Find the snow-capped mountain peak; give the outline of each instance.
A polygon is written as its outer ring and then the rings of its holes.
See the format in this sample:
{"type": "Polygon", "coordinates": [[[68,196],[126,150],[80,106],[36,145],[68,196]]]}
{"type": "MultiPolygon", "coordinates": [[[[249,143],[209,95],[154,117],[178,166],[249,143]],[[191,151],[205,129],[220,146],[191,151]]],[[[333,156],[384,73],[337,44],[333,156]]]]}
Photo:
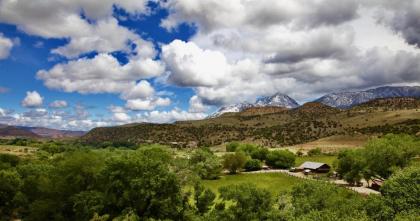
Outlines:
{"type": "Polygon", "coordinates": [[[219,110],[209,116],[209,118],[212,118],[220,116],[225,113],[234,113],[243,111],[246,109],[253,107],[274,107],[295,108],[299,106],[299,105],[295,100],[284,94],[279,93],[273,94],[275,95],[264,97],[258,98],[256,102],[251,104],[252,103],[242,103],[231,105],[221,107],[219,110]]]}
{"type": "Polygon", "coordinates": [[[244,110],[249,108],[254,107],[254,105],[250,103],[238,103],[240,104],[236,104],[224,106],[222,107],[217,111],[209,116],[209,118],[213,118],[223,115],[221,114],[229,113],[233,113],[240,112],[244,110]]]}
{"type": "Polygon", "coordinates": [[[273,106],[277,107],[294,108],[298,107],[299,105],[295,100],[291,98],[287,95],[279,93],[277,93],[273,95],[268,97],[262,97],[258,99],[257,100],[255,104],[256,106],[260,107],[273,106]]]}
{"type": "Polygon", "coordinates": [[[316,101],[327,105],[332,107],[343,108],[347,108],[376,99],[381,98],[404,97],[420,97],[420,86],[414,86],[413,87],[407,86],[403,86],[399,87],[385,86],[386,87],[381,87],[363,91],[334,93],[328,94],[320,98],[316,101]]]}

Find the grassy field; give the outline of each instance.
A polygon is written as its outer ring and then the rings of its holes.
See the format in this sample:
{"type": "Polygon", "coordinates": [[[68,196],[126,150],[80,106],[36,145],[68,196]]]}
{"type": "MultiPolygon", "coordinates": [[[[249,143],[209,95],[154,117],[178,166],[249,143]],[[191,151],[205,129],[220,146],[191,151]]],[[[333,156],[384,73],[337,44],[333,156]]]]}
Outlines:
{"type": "Polygon", "coordinates": [[[337,158],[337,156],[327,156],[321,155],[323,156],[307,156],[297,157],[295,162],[295,166],[300,166],[303,162],[307,161],[318,162],[325,163],[331,166],[333,165],[333,163],[337,158]]]}
{"type": "Polygon", "coordinates": [[[206,187],[210,188],[212,191],[217,192],[220,187],[224,186],[237,184],[244,183],[251,183],[255,185],[260,188],[264,188],[268,190],[275,195],[282,191],[290,190],[295,183],[302,182],[301,179],[289,176],[279,173],[256,173],[252,174],[242,174],[222,176],[219,180],[204,180],[203,183],[206,187]]]}
{"type": "Polygon", "coordinates": [[[319,148],[325,152],[335,152],[339,151],[343,149],[355,148],[359,148],[363,146],[369,139],[375,136],[361,135],[336,135],[328,137],[319,139],[318,140],[302,144],[291,146],[286,148],[292,151],[292,152],[296,152],[300,150],[306,153],[308,151],[312,149],[319,148]]]}
{"type": "Polygon", "coordinates": [[[3,154],[10,154],[22,157],[29,157],[33,155],[37,150],[37,148],[24,146],[18,146],[4,145],[0,145],[0,153],[3,154]]]}

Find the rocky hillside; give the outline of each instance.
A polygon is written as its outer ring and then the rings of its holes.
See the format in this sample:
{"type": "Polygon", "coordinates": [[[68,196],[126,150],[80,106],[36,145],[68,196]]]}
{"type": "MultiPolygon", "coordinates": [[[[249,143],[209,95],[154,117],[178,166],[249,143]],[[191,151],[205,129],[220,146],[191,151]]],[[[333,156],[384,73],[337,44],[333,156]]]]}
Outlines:
{"type": "Polygon", "coordinates": [[[244,141],[257,143],[269,146],[293,145],[312,141],[334,135],[352,135],[356,134],[377,135],[388,133],[402,133],[417,134],[420,130],[420,99],[411,99],[391,98],[377,100],[362,104],[346,110],[335,108],[316,102],[310,102],[298,108],[290,109],[268,107],[250,108],[238,113],[230,113],[214,118],[196,121],[188,121],[171,124],[136,124],[117,127],[95,128],[81,138],[82,141],[93,144],[102,142],[139,144],[144,143],[160,143],[183,147],[210,146],[217,145],[231,141],[244,141]]]}

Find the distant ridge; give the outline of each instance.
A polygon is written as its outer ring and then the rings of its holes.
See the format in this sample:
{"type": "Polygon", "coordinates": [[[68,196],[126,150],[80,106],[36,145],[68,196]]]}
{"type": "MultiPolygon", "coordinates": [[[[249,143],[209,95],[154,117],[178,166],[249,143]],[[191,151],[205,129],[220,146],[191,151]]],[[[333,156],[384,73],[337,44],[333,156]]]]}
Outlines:
{"type": "Polygon", "coordinates": [[[86,132],[82,131],[76,131],[60,130],[41,127],[34,127],[16,126],[0,124],[0,137],[12,137],[35,138],[75,138],[80,137],[86,134],[86,132]]]}
{"type": "Polygon", "coordinates": [[[328,94],[316,100],[316,101],[327,105],[333,107],[341,108],[346,109],[354,106],[360,104],[376,99],[381,98],[409,97],[418,98],[420,97],[420,86],[401,86],[397,87],[389,86],[380,87],[373,89],[363,91],[349,92],[344,92],[334,93],[328,94]]]}
{"type": "Polygon", "coordinates": [[[30,138],[42,138],[39,135],[28,130],[23,129],[18,127],[1,125],[0,130],[0,137],[11,137],[30,138]]]}

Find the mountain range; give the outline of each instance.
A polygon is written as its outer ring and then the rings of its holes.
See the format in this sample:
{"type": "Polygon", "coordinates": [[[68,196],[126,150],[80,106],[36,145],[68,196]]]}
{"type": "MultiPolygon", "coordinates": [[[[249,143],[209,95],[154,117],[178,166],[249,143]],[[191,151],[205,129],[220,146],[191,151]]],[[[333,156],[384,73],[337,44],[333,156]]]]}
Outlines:
{"type": "Polygon", "coordinates": [[[237,113],[225,113],[220,116],[201,120],[183,121],[167,124],[154,124],[148,123],[127,125],[111,127],[94,128],[80,139],[83,142],[94,145],[102,142],[111,143],[116,145],[127,144],[157,143],[180,147],[216,146],[227,142],[234,141],[248,142],[272,147],[296,145],[314,141],[323,138],[334,136],[354,137],[362,135],[366,137],[375,136],[391,133],[404,133],[412,135],[420,134],[420,98],[383,98],[377,99],[345,109],[335,108],[319,102],[309,102],[292,109],[280,107],[252,107],[237,113]]]}
{"type": "Polygon", "coordinates": [[[328,94],[316,100],[316,101],[327,105],[333,107],[342,108],[344,109],[352,107],[356,105],[380,98],[405,97],[420,97],[420,86],[405,86],[395,87],[387,86],[385,87],[381,87],[363,91],[334,93],[328,94]]]}
{"type": "MultiPolygon", "coordinates": [[[[208,117],[207,120],[194,122],[201,125],[204,121],[205,127],[217,127],[221,125],[226,125],[226,123],[221,121],[231,120],[236,118],[245,119],[256,116],[274,116],[273,114],[281,116],[281,121],[290,121],[293,119],[308,115],[316,115],[320,113],[326,113],[332,116],[337,114],[339,110],[349,110],[362,104],[373,105],[368,102],[384,98],[397,98],[405,97],[420,98],[420,87],[416,86],[408,86],[394,87],[386,86],[362,91],[331,93],[324,96],[312,102],[306,103],[301,106],[293,99],[287,95],[279,93],[266,97],[260,97],[253,103],[241,103],[222,107],[216,112],[208,117]],[[230,116],[234,118],[226,118],[225,115],[230,116]],[[235,112],[240,114],[234,117],[235,112]]],[[[0,125],[0,137],[19,137],[42,138],[71,138],[84,136],[87,133],[83,131],[71,131],[51,129],[42,127],[28,127],[5,125],[0,125]]],[[[125,125],[118,127],[127,129],[135,127],[160,127],[156,125],[144,123],[140,124],[125,125]]],[[[412,105],[414,102],[417,107],[418,101],[401,102],[404,100],[399,100],[400,109],[408,105],[412,105]]],[[[392,99],[390,103],[382,102],[381,105],[390,106],[395,104],[392,99]]],[[[174,124],[187,124],[182,122],[178,122],[174,124]]],[[[270,125],[274,123],[270,121],[266,124],[270,125]]],[[[374,107],[378,105],[378,103],[374,103],[374,107]]],[[[152,132],[157,130],[150,129],[152,132]]],[[[255,125],[259,125],[258,121],[255,125]]],[[[167,126],[163,126],[159,130],[167,126]]],[[[196,127],[189,127],[193,129],[196,127]]],[[[171,140],[169,136],[168,140],[171,140]]]]}
{"type": "MultiPolygon", "coordinates": [[[[361,91],[347,92],[329,93],[314,101],[333,107],[343,109],[347,109],[352,107],[375,99],[382,98],[405,97],[420,97],[420,86],[400,86],[398,87],[388,86],[361,91]]],[[[281,107],[291,109],[298,107],[300,105],[295,100],[287,95],[279,93],[277,93],[271,96],[258,98],[255,103],[240,103],[221,107],[219,110],[209,116],[209,118],[212,118],[220,116],[226,113],[237,113],[253,107],[281,107]]]]}
{"type": "Polygon", "coordinates": [[[15,126],[0,124],[0,137],[14,137],[37,138],[74,138],[83,136],[83,135],[87,133],[83,131],[78,131],[60,130],[41,127],[31,127],[19,126],[15,126]]]}

